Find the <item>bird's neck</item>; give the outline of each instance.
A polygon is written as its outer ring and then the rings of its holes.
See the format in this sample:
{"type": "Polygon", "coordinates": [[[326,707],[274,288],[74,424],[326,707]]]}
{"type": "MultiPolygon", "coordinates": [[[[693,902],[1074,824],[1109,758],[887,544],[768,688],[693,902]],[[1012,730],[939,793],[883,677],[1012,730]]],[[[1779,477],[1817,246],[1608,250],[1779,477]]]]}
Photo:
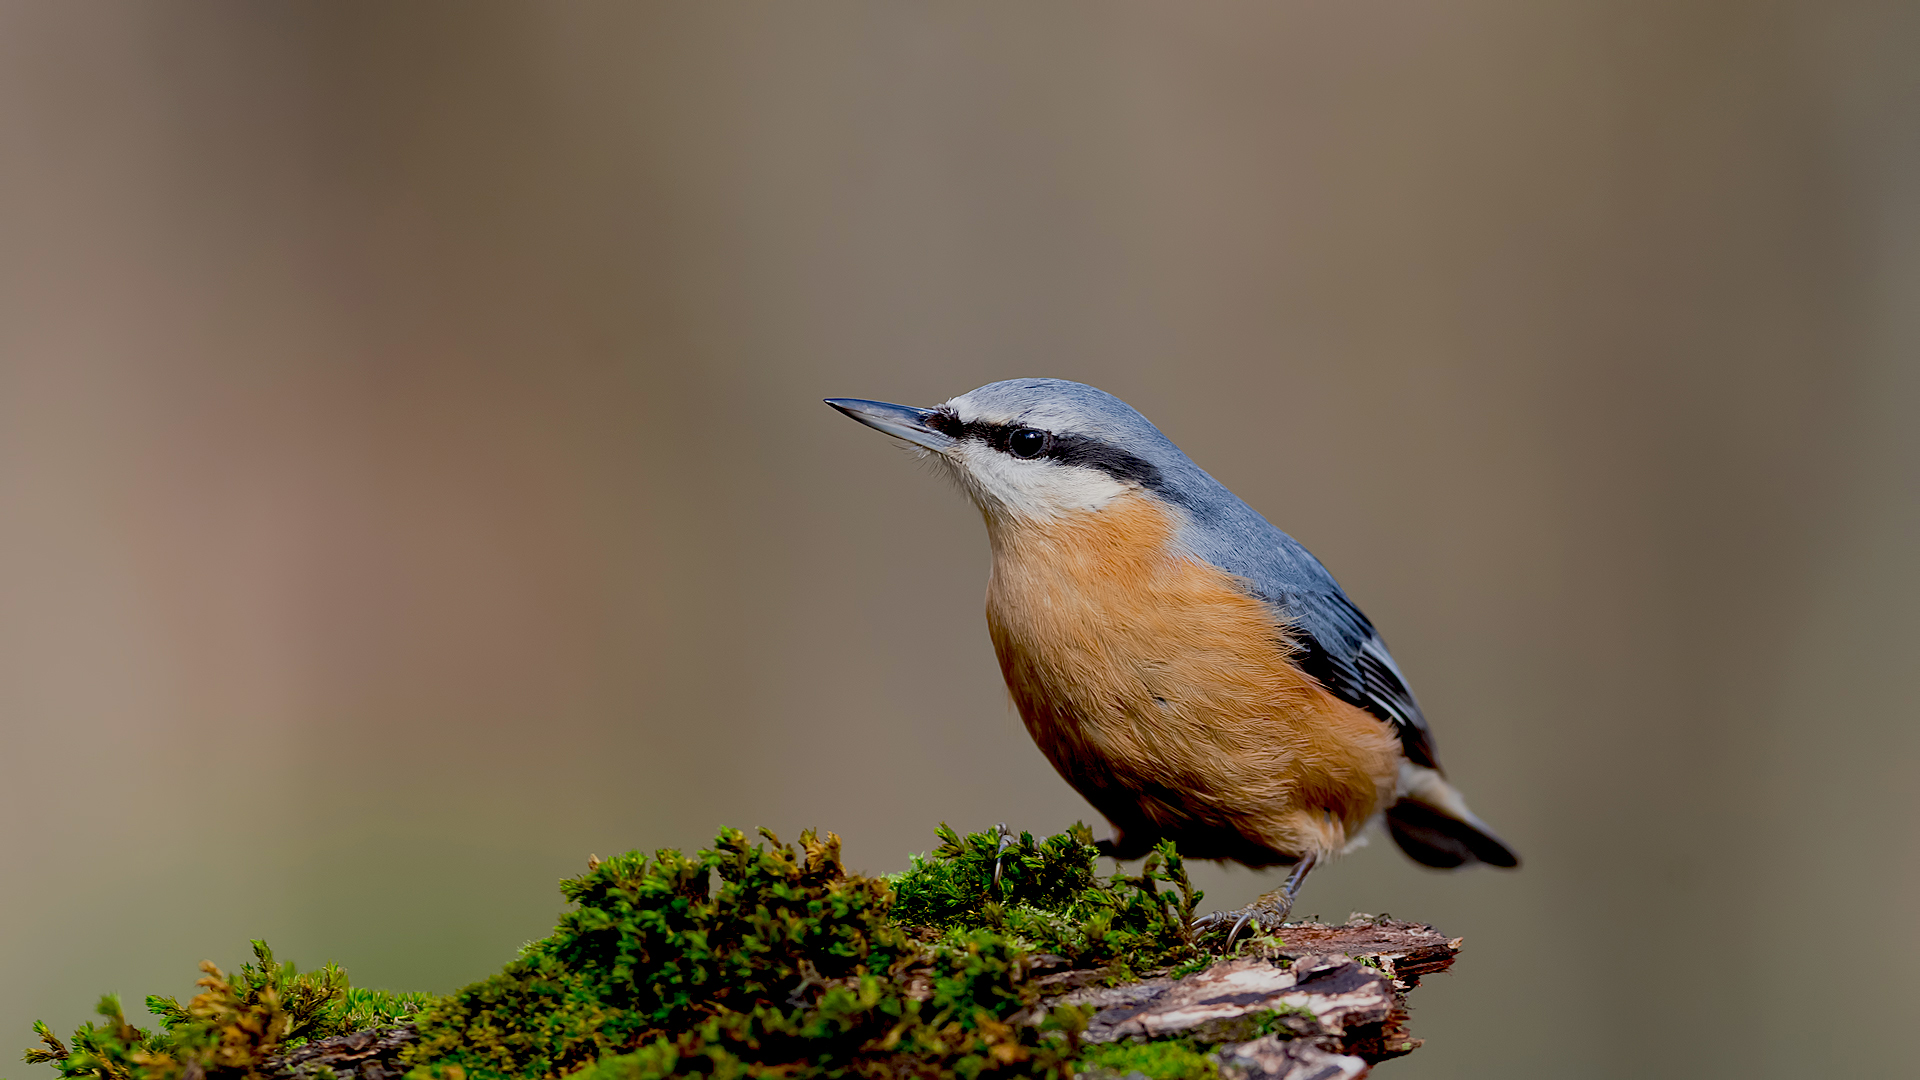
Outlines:
{"type": "Polygon", "coordinates": [[[1019,515],[993,510],[983,511],[993,555],[995,576],[1012,575],[1025,579],[1048,579],[1083,586],[1095,582],[1113,583],[1146,576],[1176,554],[1175,524],[1169,512],[1143,495],[1128,493],[1097,509],[1041,516],[1019,515]]]}

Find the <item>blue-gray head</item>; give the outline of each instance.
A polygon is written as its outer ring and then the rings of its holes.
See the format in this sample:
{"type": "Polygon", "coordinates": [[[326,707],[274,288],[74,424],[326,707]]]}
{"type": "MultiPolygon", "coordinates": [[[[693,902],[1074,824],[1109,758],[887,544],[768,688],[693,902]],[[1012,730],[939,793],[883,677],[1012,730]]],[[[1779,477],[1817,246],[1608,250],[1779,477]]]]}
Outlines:
{"type": "Polygon", "coordinates": [[[988,384],[929,409],[856,399],[828,399],[828,404],[862,423],[933,453],[991,518],[1036,519],[1094,510],[1133,490],[1191,509],[1227,494],[1140,413],[1113,395],[1084,384],[1056,379],[1017,379],[988,384]]]}

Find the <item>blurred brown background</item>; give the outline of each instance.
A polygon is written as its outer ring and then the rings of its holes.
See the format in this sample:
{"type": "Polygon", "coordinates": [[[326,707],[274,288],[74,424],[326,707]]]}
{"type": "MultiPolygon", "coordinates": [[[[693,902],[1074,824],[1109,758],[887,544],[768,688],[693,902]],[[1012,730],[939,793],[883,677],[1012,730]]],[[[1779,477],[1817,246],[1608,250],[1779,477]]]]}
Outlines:
{"type": "MultiPolygon", "coordinates": [[[[1301,912],[1393,911],[1467,937],[1464,962],[1414,999],[1426,1047],[1387,1077],[1589,1077],[1642,1076],[1911,1075],[1902,973],[1920,963],[1916,653],[1920,643],[1920,9],[1909,3],[757,5],[88,5],[10,1],[0,15],[0,1048],[27,1044],[31,1018],[75,1024],[100,992],[186,992],[200,958],[236,965],[259,936],[307,967],[335,958],[362,984],[445,991],[490,971],[548,928],[587,853],[702,843],[721,825],[836,828],[860,869],[898,870],[940,823],[1056,830],[1091,813],[1034,751],[1004,698],[980,613],[988,552],[974,512],[903,454],[818,404],[828,394],[932,403],[992,379],[1039,373],[1091,381],[1133,402],[1240,495],[1318,552],[1384,630],[1432,716],[1452,775],[1529,861],[1520,874],[1423,872],[1383,841],[1312,879],[1301,912]],[[1857,962],[1887,975],[1881,993],[1829,1003],[1822,973],[1857,962]]],[[[1211,901],[1239,904],[1271,882],[1245,871],[1206,870],[1211,901]]]]}

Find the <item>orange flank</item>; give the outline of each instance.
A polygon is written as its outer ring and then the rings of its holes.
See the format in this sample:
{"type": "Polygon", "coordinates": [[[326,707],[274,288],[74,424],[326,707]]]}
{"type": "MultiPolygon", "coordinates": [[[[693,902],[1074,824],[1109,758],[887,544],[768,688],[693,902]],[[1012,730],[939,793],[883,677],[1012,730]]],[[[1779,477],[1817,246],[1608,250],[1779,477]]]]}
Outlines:
{"type": "Polygon", "coordinates": [[[1233,859],[1257,867],[1340,853],[1393,798],[1402,758],[1398,740],[1385,722],[1335,697],[1293,666],[1287,628],[1232,576],[1183,552],[1176,543],[1169,510],[1131,491],[1097,509],[1046,518],[987,521],[994,556],[987,603],[988,622],[1003,674],[1028,731],[1061,775],[1115,825],[1122,857],[1133,857],[1159,837],[1172,837],[1189,857],[1233,859]]]}

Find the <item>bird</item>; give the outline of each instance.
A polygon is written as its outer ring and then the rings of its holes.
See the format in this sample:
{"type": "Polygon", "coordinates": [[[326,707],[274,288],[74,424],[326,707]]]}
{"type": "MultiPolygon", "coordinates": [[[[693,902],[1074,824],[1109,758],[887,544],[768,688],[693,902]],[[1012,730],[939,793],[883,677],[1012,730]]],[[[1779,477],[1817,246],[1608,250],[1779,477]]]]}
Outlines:
{"type": "Polygon", "coordinates": [[[839,413],[912,446],[960,485],[983,516],[992,556],[986,600],[988,630],[1006,685],[1026,729],[1049,762],[1114,828],[1098,851],[1119,860],[1138,859],[1169,838],[1183,857],[1291,869],[1283,884],[1242,909],[1203,916],[1201,930],[1230,924],[1229,945],[1250,922],[1278,927],[1289,913],[1309,871],[1363,843],[1369,826],[1380,822],[1408,857],[1429,867],[1518,866],[1519,858],[1471,809],[1440,768],[1430,725],[1380,634],[1317,558],[1200,468],[1151,422],[1121,399],[1089,385],[1060,379],[1024,378],[990,383],[929,408],[850,398],[825,399],[839,413]]]}

